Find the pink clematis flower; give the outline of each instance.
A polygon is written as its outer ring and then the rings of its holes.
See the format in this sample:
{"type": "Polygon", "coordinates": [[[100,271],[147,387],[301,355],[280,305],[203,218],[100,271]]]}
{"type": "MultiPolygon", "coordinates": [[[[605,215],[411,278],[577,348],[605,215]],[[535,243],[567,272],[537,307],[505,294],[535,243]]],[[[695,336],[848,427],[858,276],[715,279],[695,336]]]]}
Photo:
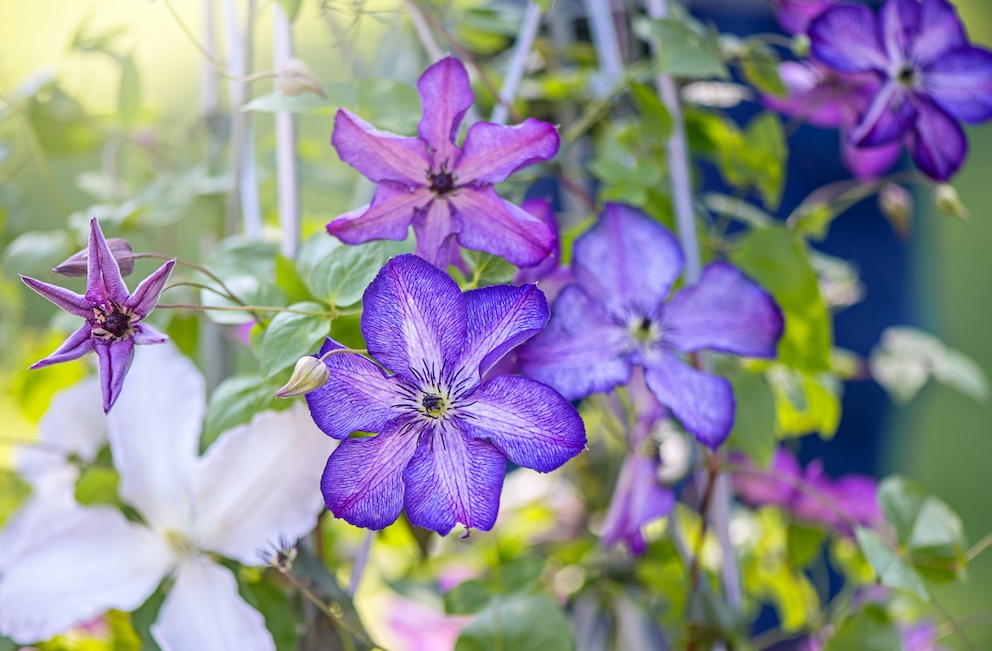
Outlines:
{"type": "Polygon", "coordinates": [[[51,302],[70,313],[85,318],[85,324],[71,335],[54,353],[32,365],[30,370],[77,359],[94,350],[98,356],[104,412],[108,412],[116,401],[131,363],[135,344],[157,344],[167,341],[167,336],[143,322],[155,306],[176,261],[168,261],[142,282],[132,295],[124,283],[119,265],[105,239],[97,220],[93,218],[90,223],[90,232],[87,256],[87,289],[84,295],[28,277],[21,276],[24,283],[51,302]]]}
{"type": "Polygon", "coordinates": [[[462,119],[474,100],[465,66],[459,60],[447,56],[427,69],[417,83],[423,110],[417,137],[405,137],[378,130],[346,109],[337,110],[332,142],[342,160],[379,185],[371,203],[339,216],[327,225],[328,232],[348,244],[358,244],[377,239],[405,240],[411,224],[417,237],[416,254],[444,269],[457,251],[455,244],[501,256],[518,266],[531,266],[542,262],[556,247],[556,233],[548,225],[519,207],[500,198],[493,188],[519,169],[554,157],[559,147],[559,137],[555,126],[532,118],[512,127],[479,121],[470,128],[461,148],[455,142],[462,119]]]}

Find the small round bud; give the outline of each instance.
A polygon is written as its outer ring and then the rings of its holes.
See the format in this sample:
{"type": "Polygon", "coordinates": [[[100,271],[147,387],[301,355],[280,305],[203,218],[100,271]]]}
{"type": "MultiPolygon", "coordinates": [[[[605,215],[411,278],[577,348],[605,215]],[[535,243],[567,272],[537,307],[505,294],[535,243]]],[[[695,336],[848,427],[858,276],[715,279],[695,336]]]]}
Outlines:
{"type": "Polygon", "coordinates": [[[809,56],[811,48],[811,42],[809,38],[806,34],[798,34],[793,37],[791,47],[793,53],[796,57],[801,59],[806,58],[809,56]]]}
{"type": "Polygon", "coordinates": [[[303,395],[324,386],[329,378],[329,369],[318,357],[308,356],[302,358],[298,361],[288,382],[276,392],[275,396],[281,398],[289,398],[303,395]]]}
{"type": "MultiPolygon", "coordinates": [[[[111,238],[106,240],[108,246],[121,271],[122,276],[128,276],[134,271],[134,258],[132,248],[126,240],[119,238],[111,238]]],[[[88,249],[83,249],[68,258],[53,269],[54,272],[71,277],[85,277],[87,273],[87,267],[88,249]]]]}
{"type": "Polygon", "coordinates": [[[934,205],[940,212],[967,222],[970,218],[970,211],[965,207],[960,198],[956,189],[950,184],[944,183],[936,186],[934,192],[934,205]]]}
{"type": "Polygon", "coordinates": [[[293,96],[308,93],[312,93],[324,98],[328,96],[319,80],[306,63],[299,59],[293,58],[287,61],[279,72],[275,84],[280,93],[287,96],[293,96]]]}
{"type": "Polygon", "coordinates": [[[878,196],[878,205],[881,212],[890,222],[898,233],[904,236],[909,233],[913,214],[914,202],[912,194],[905,188],[897,184],[889,183],[881,191],[878,196]]]}

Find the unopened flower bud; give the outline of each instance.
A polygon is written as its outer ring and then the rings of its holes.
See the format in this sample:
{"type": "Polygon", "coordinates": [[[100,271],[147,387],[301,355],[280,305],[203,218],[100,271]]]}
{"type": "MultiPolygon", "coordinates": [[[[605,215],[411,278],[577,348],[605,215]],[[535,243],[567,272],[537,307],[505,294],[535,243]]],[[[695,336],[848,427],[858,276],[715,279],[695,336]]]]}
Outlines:
{"type": "Polygon", "coordinates": [[[298,360],[289,381],[274,394],[278,398],[289,398],[304,395],[323,386],[329,380],[329,372],[327,367],[318,357],[308,356],[298,360]]]}
{"type": "Polygon", "coordinates": [[[970,218],[970,212],[961,201],[956,189],[951,185],[946,183],[937,185],[934,192],[934,205],[940,212],[967,222],[970,218]]]}
{"type": "Polygon", "coordinates": [[[811,48],[811,42],[809,37],[805,34],[798,34],[793,37],[791,45],[792,52],[796,57],[801,59],[806,58],[809,56],[811,48]]]}
{"type": "Polygon", "coordinates": [[[912,218],[914,203],[912,194],[902,186],[890,182],[881,191],[878,196],[878,203],[880,211],[889,221],[900,235],[905,236],[909,233],[912,218]]]}
{"type": "Polygon", "coordinates": [[[276,81],[276,87],[282,95],[293,96],[308,93],[312,93],[324,98],[328,97],[322,85],[306,63],[299,59],[293,58],[287,61],[279,72],[276,81]]]}
{"type": "MultiPolygon", "coordinates": [[[[134,271],[134,258],[132,248],[126,240],[119,238],[111,238],[106,240],[108,246],[120,269],[122,276],[128,276],[134,271]]],[[[56,266],[53,271],[62,275],[73,277],[85,277],[87,273],[87,267],[88,249],[83,249],[56,266]]]]}

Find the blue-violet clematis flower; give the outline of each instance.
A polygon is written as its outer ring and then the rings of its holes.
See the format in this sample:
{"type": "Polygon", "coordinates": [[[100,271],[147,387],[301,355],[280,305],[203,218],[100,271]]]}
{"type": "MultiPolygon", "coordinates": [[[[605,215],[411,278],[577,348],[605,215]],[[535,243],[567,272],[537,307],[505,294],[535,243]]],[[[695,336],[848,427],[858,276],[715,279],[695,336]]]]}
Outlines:
{"type": "Polygon", "coordinates": [[[810,22],[825,10],[838,4],[832,0],[771,0],[778,22],[785,31],[794,34],[805,33],[810,22]]]}
{"type": "Polygon", "coordinates": [[[512,127],[479,121],[469,129],[461,148],[455,142],[462,119],[474,100],[466,70],[460,61],[447,56],[427,69],[417,82],[423,113],[418,129],[419,137],[405,137],[379,130],[343,108],[336,113],[332,142],[342,160],[379,185],[371,203],[336,218],[327,225],[327,231],[349,245],[376,239],[405,240],[411,224],[416,235],[416,254],[445,269],[451,257],[454,241],[465,247],[499,255],[518,266],[537,265],[555,249],[556,233],[548,225],[519,207],[500,198],[493,188],[519,169],[554,157],[559,147],[559,137],[555,126],[532,118],[512,127]]]}
{"type": "Polygon", "coordinates": [[[90,230],[87,257],[87,285],[85,295],[79,295],[67,289],[22,276],[22,281],[35,291],[59,307],[86,320],[85,324],[70,336],[54,353],[32,365],[30,370],[77,359],[94,350],[98,356],[104,411],[108,412],[116,401],[133,358],[134,344],[157,344],[167,341],[167,336],[143,322],[155,306],[176,261],[170,260],[141,282],[133,294],[129,292],[123,280],[119,266],[104,236],[97,220],[93,218],[90,223],[90,230]]]}
{"type": "Polygon", "coordinates": [[[632,367],[643,367],[648,388],[700,441],[715,449],[726,439],[733,425],[735,402],[728,380],[690,367],[679,356],[707,349],[752,357],[773,358],[783,326],[782,314],[770,295],[730,264],[718,262],[706,266],[698,285],[681,289],[668,301],[669,293],[683,266],[683,254],[672,233],[633,207],[608,203],[599,221],[575,242],[572,267],[575,284],[564,288],[557,298],[548,328],[520,350],[518,358],[523,374],[552,386],[568,399],[576,399],[630,382],[632,367]]]}
{"type": "MultiPolygon", "coordinates": [[[[361,327],[369,353],[388,373],[367,358],[351,354],[331,354],[326,359],[331,378],[323,387],[306,395],[314,421],[327,435],[343,441],[326,462],[321,491],[332,514],[357,526],[380,530],[395,521],[404,506],[412,524],[446,534],[457,524],[488,531],[496,519],[506,460],[543,472],[553,471],[585,448],[584,426],[574,407],[551,388],[524,377],[486,374],[505,353],[544,328],[550,314],[545,297],[535,286],[492,286],[461,293],[456,283],[445,273],[417,256],[407,254],[389,260],[364,293],[361,327]],[[377,433],[371,437],[347,438],[356,431],[377,433]]],[[[321,355],[341,346],[328,338],[321,355]]]]}
{"type": "Polygon", "coordinates": [[[833,70],[843,73],[873,73],[882,82],[848,137],[856,146],[871,147],[904,140],[917,167],[933,179],[945,181],[958,170],[967,153],[966,135],[958,122],[977,123],[992,119],[992,52],[971,45],[953,6],[944,0],[886,0],[876,16],[869,8],[861,5],[841,5],[827,9],[811,22],[809,29],[813,57],[833,70]]]}

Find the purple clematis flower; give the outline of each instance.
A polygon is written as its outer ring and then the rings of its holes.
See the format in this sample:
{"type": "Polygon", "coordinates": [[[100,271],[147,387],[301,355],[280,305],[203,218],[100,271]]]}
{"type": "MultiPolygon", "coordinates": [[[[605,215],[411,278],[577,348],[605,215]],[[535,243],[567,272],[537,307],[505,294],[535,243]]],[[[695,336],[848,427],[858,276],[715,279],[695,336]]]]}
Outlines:
{"type": "Polygon", "coordinates": [[[171,259],[138,285],[134,293],[130,294],[122,278],[119,266],[108,245],[97,220],[93,218],[90,223],[90,230],[87,259],[87,287],[85,295],[79,295],[67,289],[22,276],[22,281],[35,291],[61,308],[86,320],[85,324],[70,336],[54,353],[32,365],[30,370],[77,359],[92,351],[96,352],[99,362],[104,411],[109,412],[120,392],[133,356],[134,344],[155,344],[167,341],[167,336],[143,322],[155,306],[176,261],[171,259]]]}
{"type": "Polygon", "coordinates": [[[669,302],[668,295],[683,266],[683,255],[672,233],[635,208],[610,202],[598,222],[575,242],[572,269],[575,284],[565,288],[558,296],[548,328],[520,350],[519,359],[523,374],[553,386],[568,399],[576,399],[630,382],[632,366],[643,367],[648,388],[700,441],[715,449],[727,438],[733,424],[735,403],[728,380],[690,367],[679,356],[707,349],[753,357],[773,358],[783,326],[782,313],[769,295],[730,264],[719,262],[708,265],[697,285],[680,290],[669,302]]]}
{"type": "Polygon", "coordinates": [[[828,8],[838,4],[832,0],[771,0],[776,12],[776,18],[783,29],[792,34],[805,33],[811,21],[828,8]]]}
{"type": "MultiPolygon", "coordinates": [[[[462,293],[455,282],[445,273],[417,256],[406,254],[389,260],[364,293],[361,326],[370,354],[381,366],[355,354],[329,355],[325,361],[332,376],[323,387],[306,395],[314,422],[328,435],[343,441],[327,461],[321,488],[331,513],[357,526],[380,530],[395,521],[404,505],[411,523],[445,535],[457,524],[489,531],[496,519],[506,460],[543,472],[554,470],[584,449],[586,441],[582,420],[572,406],[550,387],[520,376],[487,375],[487,371],[509,351],[541,330],[550,318],[545,297],[535,286],[493,286],[462,293]],[[377,433],[369,438],[347,438],[354,431],[377,433]]],[[[322,356],[340,345],[328,339],[321,351],[322,356]]]]}
{"type": "Polygon", "coordinates": [[[967,153],[967,140],[959,122],[976,123],[992,119],[992,52],[971,45],[953,6],[944,0],[886,0],[876,16],[869,8],[861,5],[840,5],[827,9],[811,22],[808,30],[815,59],[839,73],[872,73],[881,82],[848,137],[856,146],[873,147],[899,141],[905,142],[915,163],[925,174],[937,180],[945,181],[958,170],[967,153]]]}
{"type": "Polygon", "coordinates": [[[337,111],[332,142],[342,160],[379,185],[371,204],[342,215],[328,223],[327,231],[349,245],[376,239],[404,240],[412,224],[417,239],[416,254],[445,269],[451,257],[454,240],[463,246],[499,255],[519,266],[531,266],[543,261],[555,247],[555,231],[519,207],[500,198],[493,188],[519,169],[554,157],[559,147],[559,137],[555,126],[532,118],[512,127],[478,121],[469,129],[461,148],[455,143],[461,121],[474,100],[466,70],[460,61],[447,56],[427,69],[417,83],[423,111],[416,139],[378,130],[344,108],[337,111]]]}

